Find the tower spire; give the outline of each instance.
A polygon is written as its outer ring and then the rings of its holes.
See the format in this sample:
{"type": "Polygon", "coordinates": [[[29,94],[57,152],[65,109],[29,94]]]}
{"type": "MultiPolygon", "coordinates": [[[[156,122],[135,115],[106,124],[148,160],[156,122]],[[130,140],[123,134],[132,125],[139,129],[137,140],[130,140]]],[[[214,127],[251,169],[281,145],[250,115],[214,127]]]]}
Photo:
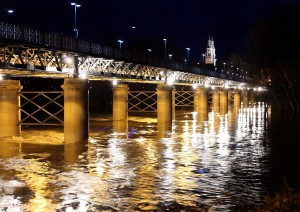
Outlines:
{"type": "Polygon", "coordinates": [[[208,40],[208,45],[206,49],[205,58],[205,64],[213,64],[215,67],[216,63],[216,58],[215,49],[214,45],[213,36],[209,35],[208,40]]]}

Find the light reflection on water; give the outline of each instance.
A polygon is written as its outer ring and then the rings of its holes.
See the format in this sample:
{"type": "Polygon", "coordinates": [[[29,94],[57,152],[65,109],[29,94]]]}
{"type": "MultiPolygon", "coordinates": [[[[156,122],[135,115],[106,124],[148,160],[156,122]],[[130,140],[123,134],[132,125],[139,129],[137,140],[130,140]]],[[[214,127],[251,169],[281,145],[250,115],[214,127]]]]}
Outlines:
{"type": "MultiPolygon", "coordinates": [[[[261,203],[267,188],[265,176],[269,174],[268,161],[269,148],[266,142],[270,116],[269,107],[263,103],[258,103],[251,108],[233,108],[226,115],[211,111],[207,114],[199,114],[192,112],[177,114],[175,121],[171,124],[157,124],[155,119],[144,119],[140,117],[128,122],[122,122],[94,121],[89,140],[74,144],[57,145],[25,143],[20,143],[21,138],[15,138],[18,142],[7,141],[2,139],[0,143],[0,210],[15,211],[99,211],[103,210],[112,211],[136,211],[167,209],[175,209],[197,210],[203,207],[222,210],[229,209],[235,204],[233,199],[251,203],[261,203]]],[[[38,132],[30,131],[33,140],[38,137],[38,132]]],[[[23,137],[30,141],[30,135],[25,132],[23,137]]],[[[62,132],[58,131],[55,137],[61,137],[62,132]]],[[[43,138],[50,141],[54,138],[43,138]]]]}

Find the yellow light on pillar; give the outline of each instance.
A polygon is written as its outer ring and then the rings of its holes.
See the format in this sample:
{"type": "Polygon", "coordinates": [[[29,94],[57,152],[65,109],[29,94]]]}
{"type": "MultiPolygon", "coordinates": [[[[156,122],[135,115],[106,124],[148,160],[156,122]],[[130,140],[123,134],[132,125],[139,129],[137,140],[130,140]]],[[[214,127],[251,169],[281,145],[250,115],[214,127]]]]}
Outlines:
{"type": "Polygon", "coordinates": [[[78,77],[81,79],[86,79],[87,78],[87,74],[85,73],[80,73],[78,77]]]}

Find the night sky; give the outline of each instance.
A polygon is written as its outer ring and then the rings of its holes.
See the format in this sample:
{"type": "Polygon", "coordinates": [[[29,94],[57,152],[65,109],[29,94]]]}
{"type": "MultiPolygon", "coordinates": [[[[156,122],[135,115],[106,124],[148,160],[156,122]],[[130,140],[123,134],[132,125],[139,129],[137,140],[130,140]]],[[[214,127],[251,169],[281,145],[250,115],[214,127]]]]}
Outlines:
{"type": "MultiPolygon", "coordinates": [[[[167,38],[167,53],[172,53],[175,60],[179,61],[183,61],[187,53],[186,47],[190,47],[190,61],[197,62],[201,59],[206,47],[208,36],[212,36],[215,42],[216,52],[218,62],[227,61],[232,51],[240,51],[243,47],[243,42],[247,33],[248,28],[256,22],[258,18],[267,14],[273,4],[278,3],[291,4],[297,0],[230,0],[226,1],[216,0],[205,1],[201,0],[153,0],[149,1],[135,0],[111,0],[107,1],[97,0],[77,0],[76,2],[82,5],[77,11],[77,27],[79,30],[79,39],[110,45],[117,47],[119,46],[118,39],[125,40],[121,48],[128,49],[132,49],[146,52],[148,47],[152,49],[152,53],[161,56],[164,51],[164,43],[163,38],[167,38]],[[134,29],[130,28],[133,24],[137,27],[134,29]]],[[[73,1],[65,0],[52,0],[48,1],[36,0],[1,0],[1,8],[11,8],[15,11],[13,15],[3,17],[3,9],[1,17],[8,21],[48,31],[60,33],[65,35],[74,36],[74,8],[69,4],[73,1]]]]}

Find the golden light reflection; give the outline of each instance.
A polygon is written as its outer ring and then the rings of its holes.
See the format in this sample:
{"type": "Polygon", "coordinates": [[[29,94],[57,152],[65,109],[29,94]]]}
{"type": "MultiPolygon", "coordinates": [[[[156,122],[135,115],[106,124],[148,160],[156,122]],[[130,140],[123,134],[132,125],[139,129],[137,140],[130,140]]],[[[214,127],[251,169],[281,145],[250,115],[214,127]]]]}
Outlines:
{"type": "MultiPolygon", "coordinates": [[[[28,160],[26,166],[16,168],[21,172],[16,175],[21,181],[25,182],[27,186],[33,193],[32,198],[30,198],[29,202],[23,205],[24,209],[27,211],[39,212],[42,211],[54,211],[57,205],[53,203],[52,199],[50,198],[53,194],[53,186],[50,190],[51,185],[51,181],[50,176],[54,176],[50,169],[49,164],[45,162],[42,162],[36,159],[28,160]]],[[[40,155],[41,158],[45,158],[49,155],[40,155]]]]}
{"type": "MultiPolygon", "coordinates": [[[[262,102],[256,104],[252,107],[244,107],[232,108],[226,115],[213,112],[205,113],[192,113],[185,116],[174,124],[170,122],[161,124],[147,124],[147,129],[139,124],[133,137],[128,136],[127,124],[115,125],[111,131],[89,139],[88,148],[82,143],[78,145],[61,145],[63,165],[58,161],[58,169],[53,168],[56,162],[50,161],[58,159],[49,159],[51,154],[43,154],[26,155],[26,160],[21,158],[22,163],[15,167],[18,180],[23,183],[22,187],[28,188],[32,194],[27,202],[15,202],[22,211],[53,211],[57,210],[72,211],[87,211],[90,204],[108,205],[124,211],[132,209],[154,211],[158,209],[160,202],[174,201],[185,206],[196,206],[202,198],[198,191],[215,196],[222,195],[228,185],[228,180],[232,180],[228,175],[234,167],[234,160],[239,157],[249,157],[249,152],[253,154],[250,159],[256,160],[264,154],[259,144],[266,127],[266,121],[268,106],[262,102]],[[71,204],[77,204],[75,209],[71,204]]],[[[14,155],[22,156],[22,148],[16,145],[5,145],[0,142],[0,156],[7,157],[14,155]]],[[[240,166],[248,166],[247,161],[242,160],[240,166]]]]}
{"type": "MultiPolygon", "coordinates": [[[[193,189],[197,187],[197,180],[190,177],[190,173],[193,172],[194,167],[190,165],[195,163],[199,156],[194,148],[196,143],[198,142],[199,136],[197,130],[197,122],[195,114],[192,121],[184,121],[183,130],[183,134],[182,139],[175,141],[178,147],[177,151],[176,149],[177,154],[172,153],[167,156],[173,161],[172,166],[173,172],[169,172],[171,176],[168,177],[169,181],[173,183],[172,187],[177,188],[181,188],[188,191],[193,189]],[[176,166],[173,164],[178,164],[176,166]]],[[[197,195],[184,195],[174,192],[172,198],[177,200],[179,203],[184,202],[185,205],[195,206],[194,204],[198,199],[197,195]]]]}
{"type": "MultiPolygon", "coordinates": [[[[229,155],[229,151],[228,147],[229,143],[231,137],[228,131],[228,116],[227,114],[225,115],[220,117],[220,127],[218,135],[218,140],[219,146],[217,150],[217,153],[220,154],[221,157],[229,155]]],[[[220,162],[222,163],[222,159],[220,162]]]]}
{"type": "MultiPolygon", "coordinates": [[[[161,160],[159,156],[163,154],[161,145],[159,141],[162,135],[160,131],[157,131],[158,141],[150,139],[144,141],[146,142],[138,142],[140,150],[138,155],[138,159],[137,163],[135,167],[135,177],[131,180],[134,187],[130,194],[134,198],[130,198],[130,205],[139,205],[140,210],[148,210],[152,211],[156,209],[156,205],[158,204],[158,197],[155,195],[159,189],[156,180],[158,174],[156,169],[159,165],[161,160]]],[[[163,125],[163,129],[165,129],[166,125],[163,125]]]]}

